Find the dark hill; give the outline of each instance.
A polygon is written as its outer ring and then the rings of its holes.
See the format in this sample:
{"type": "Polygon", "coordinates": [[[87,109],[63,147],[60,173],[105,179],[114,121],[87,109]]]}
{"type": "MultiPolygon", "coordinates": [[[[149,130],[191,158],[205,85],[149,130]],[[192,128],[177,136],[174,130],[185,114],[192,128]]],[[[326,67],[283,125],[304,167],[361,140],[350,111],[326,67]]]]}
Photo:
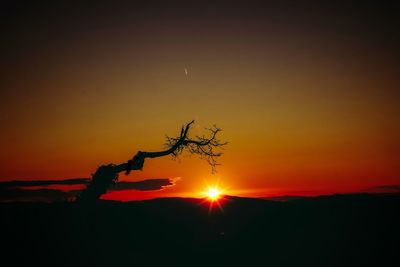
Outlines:
{"type": "Polygon", "coordinates": [[[216,204],[210,212],[208,203],[201,199],[185,198],[168,198],[124,203],[107,201],[85,206],[74,203],[16,203],[0,204],[3,253],[3,261],[10,260],[16,265],[22,263],[59,266],[252,266],[385,266],[390,261],[397,262],[397,247],[400,235],[399,226],[400,196],[378,196],[364,194],[360,195],[340,195],[300,199],[284,202],[226,196],[221,202],[222,212],[216,204]]]}

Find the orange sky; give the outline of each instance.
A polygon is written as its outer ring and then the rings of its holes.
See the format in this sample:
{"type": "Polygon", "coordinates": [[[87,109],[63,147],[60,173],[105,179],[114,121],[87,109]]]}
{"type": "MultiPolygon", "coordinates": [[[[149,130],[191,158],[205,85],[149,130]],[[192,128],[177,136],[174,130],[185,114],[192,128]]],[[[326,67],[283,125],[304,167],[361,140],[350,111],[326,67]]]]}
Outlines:
{"type": "Polygon", "coordinates": [[[216,124],[223,129],[221,137],[229,142],[217,173],[213,175],[207,163],[195,157],[183,157],[177,162],[168,157],[146,161],[144,171],[119,176],[123,180],[139,180],[147,178],[180,177],[176,185],[159,192],[139,192],[142,196],[193,196],[218,180],[228,193],[243,195],[265,195],[283,192],[340,192],[377,185],[400,183],[400,163],[399,78],[390,18],[391,13],[382,13],[386,20],[369,15],[374,10],[366,5],[364,13],[351,7],[322,8],[289,8],[275,3],[274,6],[222,7],[196,7],[134,6],[109,8],[101,4],[93,9],[78,6],[12,7],[11,15],[5,18],[7,27],[1,89],[0,180],[60,179],[90,176],[100,164],[125,162],[138,150],[150,151],[164,149],[165,135],[177,135],[183,123],[196,119],[192,134],[203,133],[203,128],[216,124]],[[61,20],[58,11],[64,12],[61,20]]]}

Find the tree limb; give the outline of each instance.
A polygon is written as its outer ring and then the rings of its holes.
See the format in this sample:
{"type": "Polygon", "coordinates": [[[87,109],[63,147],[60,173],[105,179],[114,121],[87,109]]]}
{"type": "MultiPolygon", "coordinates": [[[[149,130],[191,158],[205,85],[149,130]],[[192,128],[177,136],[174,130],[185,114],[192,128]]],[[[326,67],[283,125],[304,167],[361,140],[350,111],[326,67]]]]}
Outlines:
{"type": "Polygon", "coordinates": [[[80,201],[92,201],[97,199],[107,191],[108,187],[116,183],[118,179],[118,173],[125,171],[127,175],[132,170],[142,170],[146,158],[155,158],[170,155],[176,158],[186,150],[191,154],[198,154],[202,159],[206,159],[211,166],[214,173],[218,164],[216,158],[221,156],[222,152],[215,152],[214,149],[219,148],[223,149],[223,146],[227,144],[227,142],[222,142],[216,138],[217,134],[222,130],[214,125],[213,128],[206,129],[211,132],[210,137],[198,136],[194,139],[189,138],[189,130],[195,120],[193,120],[181,128],[181,131],[179,137],[167,137],[166,150],[155,152],[148,152],[138,151],[136,155],[129,161],[118,165],[112,164],[100,166],[93,175],[91,181],[82,193],[79,198],[80,201]]]}

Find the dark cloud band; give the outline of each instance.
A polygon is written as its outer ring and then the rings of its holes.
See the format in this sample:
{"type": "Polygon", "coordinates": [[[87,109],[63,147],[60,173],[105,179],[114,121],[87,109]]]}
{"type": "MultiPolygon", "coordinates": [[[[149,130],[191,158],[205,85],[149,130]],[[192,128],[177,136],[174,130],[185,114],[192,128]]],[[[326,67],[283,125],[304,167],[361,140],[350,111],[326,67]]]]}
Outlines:
{"type": "MultiPolygon", "coordinates": [[[[55,201],[60,201],[75,197],[80,193],[80,190],[60,190],[52,188],[52,186],[67,185],[65,186],[86,185],[90,180],[87,178],[80,178],[78,179],[56,180],[49,180],[45,181],[41,180],[23,181],[9,181],[0,183],[0,202],[23,201],[44,201],[48,202],[55,201]]],[[[174,179],[170,178],[159,178],[155,179],[150,179],[134,182],[127,182],[125,181],[117,183],[114,187],[110,188],[110,191],[130,190],[147,191],[152,191],[161,190],[167,187],[175,185],[177,178],[174,179]]]]}

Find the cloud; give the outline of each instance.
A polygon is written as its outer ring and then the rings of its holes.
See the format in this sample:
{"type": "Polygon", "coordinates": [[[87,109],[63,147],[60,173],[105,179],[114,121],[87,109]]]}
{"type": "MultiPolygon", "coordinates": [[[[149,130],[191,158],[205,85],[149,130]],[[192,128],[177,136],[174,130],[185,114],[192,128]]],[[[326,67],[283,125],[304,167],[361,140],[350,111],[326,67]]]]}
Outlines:
{"type": "Polygon", "coordinates": [[[78,192],[74,191],[66,192],[60,190],[52,189],[38,189],[30,190],[14,188],[8,189],[0,189],[0,202],[45,202],[64,201],[70,198],[77,196],[78,192]]]}
{"type": "Polygon", "coordinates": [[[364,192],[371,193],[375,193],[392,194],[399,194],[400,192],[400,185],[383,185],[379,186],[367,188],[364,192]]]}
{"type": "MultiPolygon", "coordinates": [[[[0,202],[24,201],[41,202],[63,201],[74,198],[80,194],[81,190],[76,190],[76,186],[84,186],[91,180],[87,178],[76,178],[78,179],[56,180],[42,180],[20,181],[16,181],[0,182],[0,202]]],[[[158,178],[156,179],[149,179],[141,181],[133,182],[126,181],[118,182],[114,187],[110,188],[110,191],[134,190],[144,191],[157,190],[161,190],[167,187],[175,185],[175,182],[180,178],[158,178]]]]}
{"type": "Polygon", "coordinates": [[[60,185],[69,185],[86,184],[91,180],[87,178],[77,178],[75,179],[55,180],[32,180],[18,181],[14,181],[0,182],[0,189],[5,188],[26,187],[35,186],[39,186],[60,185]]]}
{"type": "Polygon", "coordinates": [[[169,178],[161,178],[157,179],[150,179],[137,182],[120,182],[115,185],[111,190],[126,190],[131,189],[143,191],[156,190],[160,190],[164,188],[165,187],[173,186],[177,180],[177,178],[173,179],[169,178]]]}

